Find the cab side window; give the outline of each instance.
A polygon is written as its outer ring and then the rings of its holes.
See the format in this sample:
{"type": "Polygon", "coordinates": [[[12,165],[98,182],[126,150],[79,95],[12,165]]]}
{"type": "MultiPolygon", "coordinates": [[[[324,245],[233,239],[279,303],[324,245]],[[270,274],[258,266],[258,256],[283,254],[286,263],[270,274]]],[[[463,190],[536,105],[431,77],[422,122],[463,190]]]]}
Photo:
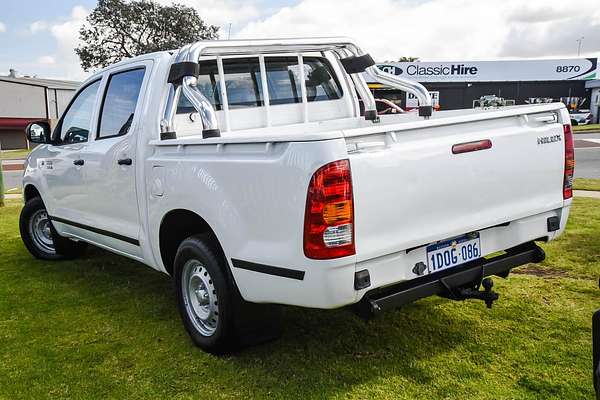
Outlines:
{"type": "Polygon", "coordinates": [[[100,80],[97,80],[83,89],[71,103],[60,124],[60,140],[61,144],[68,144],[88,142],[89,132],[91,128],[93,111],[96,98],[100,84],[100,80]]]}
{"type": "Polygon", "coordinates": [[[100,139],[119,136],[127,134],[132,124],[137,103],[144,77],[145,68],[137,68],[139,69],[130,70],[113,74],[109,78],[102,105],[100,111],[100,115],[97,138],[100,139]]]}

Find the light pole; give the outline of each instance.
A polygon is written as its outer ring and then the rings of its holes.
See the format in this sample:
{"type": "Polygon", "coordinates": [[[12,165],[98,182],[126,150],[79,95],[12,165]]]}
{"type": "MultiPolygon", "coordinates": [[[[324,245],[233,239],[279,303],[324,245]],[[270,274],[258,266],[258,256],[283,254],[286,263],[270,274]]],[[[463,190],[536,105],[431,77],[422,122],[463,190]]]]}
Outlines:
{"type": "Polygon", "coordinates": [[[578,44],[578,47],[577,56],[580,57],[581,50],[583,39],[584,41],[584,36],[583,36],[576,40],[578,44]]]}

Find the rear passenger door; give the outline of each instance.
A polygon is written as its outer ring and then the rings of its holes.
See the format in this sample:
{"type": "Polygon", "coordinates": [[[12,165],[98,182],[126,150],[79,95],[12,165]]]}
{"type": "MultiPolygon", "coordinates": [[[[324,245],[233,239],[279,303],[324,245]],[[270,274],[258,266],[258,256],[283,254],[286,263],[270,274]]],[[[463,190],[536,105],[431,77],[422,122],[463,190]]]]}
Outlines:
{"type": "Polygon", "coordinates": [[[85,162],[85,166],[82,170],[86,196],[85,203],[85,218],[90,224],[85,235],[88,240],[134,257],[142,257],[139,242],[140,222],[136,184],[136,173],[138,169],[137,148],[140,114],[151,63],[147,62],[134,66],[130,65],[125,68],[110,70],[105,74],[96,130],[93,139],[81,152],[81,157],[85,162]]]}

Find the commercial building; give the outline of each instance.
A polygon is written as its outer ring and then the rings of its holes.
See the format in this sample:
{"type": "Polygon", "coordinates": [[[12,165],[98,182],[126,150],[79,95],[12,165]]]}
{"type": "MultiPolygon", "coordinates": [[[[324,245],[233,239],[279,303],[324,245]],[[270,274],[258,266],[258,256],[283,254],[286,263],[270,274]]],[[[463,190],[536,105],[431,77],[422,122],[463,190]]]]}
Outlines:
{"type": "Polygon", "coordinates": [[[30,77],[20,77],[12,70],[10,76],[0,76],[0,145],[2,150],[11,149],[28,148],[28,143],[24,132],[26,125],[33,121],[44,120],[53,124],[61,114],[80,84],[79,82],[45,79],[30,77]]]}
{"type": "Polygon", "coordinates": [[[595,80],[589,81],[586,82],[586,89],[590,91],[591,106],[591,110],[593,115],[593,121],[600,124],[600,78],[595,80]]]}
{"type": "MultiPolygon", "coordinates": [[[[440,109],[447,110],[473,107],[478,105],[480,98],[484,96],[494,96],[505,99],[508,104],[523,104],[553,100],[564,101],[568,104],[584,109],[592,109],[598,119],[598,97],[592,96],[592,92],[599,86],[598,81],[600,74],[597,58],[578,58],[573,59],[513,60],[482,61],[470,62],[461,61],[451,62],[398,62],[377,64],[379,68],[389,73],[420,82],[433,94],[440,109]]],[[[367,75],[366,80],[377,98],[385,98],[393,101],[405,108],[416,107],[416,100],[401,91],[392,89],[376,83],[367,75]]]]}

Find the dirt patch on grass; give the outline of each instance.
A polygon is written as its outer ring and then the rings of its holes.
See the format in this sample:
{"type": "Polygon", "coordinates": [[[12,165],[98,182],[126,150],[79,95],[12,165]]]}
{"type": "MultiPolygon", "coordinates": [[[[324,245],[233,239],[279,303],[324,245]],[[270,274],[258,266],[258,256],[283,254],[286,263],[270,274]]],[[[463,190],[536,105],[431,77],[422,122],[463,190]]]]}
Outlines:
{"type": "Polygon", "coordinates": [[[560,270],[548,268],[541,268],[536,265],[530,264],[525,266],[518,268],[512,270],[511,273],[516,274],[531,275],[539,277],[550,278],[558,278],[567,277],[568,273],[560,270]]]}

